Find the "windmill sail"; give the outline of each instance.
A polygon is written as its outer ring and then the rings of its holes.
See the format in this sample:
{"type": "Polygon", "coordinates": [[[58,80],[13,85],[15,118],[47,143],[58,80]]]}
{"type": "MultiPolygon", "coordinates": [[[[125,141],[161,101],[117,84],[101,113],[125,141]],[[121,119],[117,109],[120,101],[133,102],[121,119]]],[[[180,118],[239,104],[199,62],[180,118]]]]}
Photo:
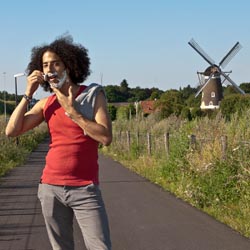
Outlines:
{"type": "Polygon", "coordinates": [[[228,75],[223,72],[220,73],[224,76],[227,81],[231,83],[236,90],[242,94],[245,94],[245,92],[239,87],[238,86],[228,75]]]}
{"type": "Polygon", "coordinates": [[[242,47],[240,43],[238,41],[233,47],[221,61],[219,64],[219,67],[225,68],[225,67],[238,52],[242,47]]]}
{"type": "Polygon", "coordinates": [[[194,39],[191,39],[188,43],[195,51],[196,49],[196,52],[202,56],[210,65],[214,65],[215,64],[214,60],[210,58],[202,48],[196,43],[194,39]]]}

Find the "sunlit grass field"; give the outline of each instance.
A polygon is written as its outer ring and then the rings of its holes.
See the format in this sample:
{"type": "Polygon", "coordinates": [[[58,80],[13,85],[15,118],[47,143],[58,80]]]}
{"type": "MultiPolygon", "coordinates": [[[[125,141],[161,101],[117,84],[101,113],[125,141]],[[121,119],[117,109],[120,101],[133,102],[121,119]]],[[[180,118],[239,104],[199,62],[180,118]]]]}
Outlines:
{"type": "Polygon", "coordinates": [[[250,238],[250,125],[250,110],[247,110],[244,116],[234,115],[229,123],[219,113],[215,119],[201,118],[190,122],[174,117],[159,121],[155,116],[127,121],[123,120],[114,121],[113,126],[113,130],[114,138],[111,146],[102,148],[102,152],[119,161],[129,168],[169,191],[173,193],[180,198],[211,215],[220,221],[227,224],[245,236],[250,238]],[[163,136],[167,131],[169,134],[169,153],[166,152],[163,136]],[[148,140],[146,133],[150,133],[151,147],[151,154],[148,153],[148,140]],[[221,142],[221,138],[227,138],[226,150],[224,153],[221,142]],[[190,143],[190,135],[195,135],[196,139],[195,145],[190,143]],[[128,141],[126,131],[129,131],[130,136],[128,141]]]}
{"type": "MultiPolygon", "coordinates": [[[[246,237],[250,237],[250,125],[250,110],[246,110],[243,116],[234,115],[229,123],[218,114],[215,119],[201,118],[190,122],[174,117],[159,121],[156,117],[152,116],[145,118],[127,120],[118,120],[113,123],[113,130],[114,138],[111,146],[101,148],[102,152],[119,161],[129,168],[155,183],[196,207],[228,225],[246,237]],[[167,154],[163,136],[167,131],[169,135],[169,151],[167,154]],[[222,150],[221,138],[226,136],[227,140],[226,153],[222,150]],[[148,142],[147,133],[151,134],[151,154],[148,153],[148,142]],[[190,135],[195,135],[196,139],[195,144],[190,144],[190,135]],[[129,142],[126,138],[129,130],[130,137],[129,142]]],[[[47,126],[43,124],[32,131],[19,137],[19,145],[16,144],[16,139],[7,139],[4,132],[6,123],[3,115],[0,119],[0,144],[1,148],[0,155],[0,176],[4,175],[11,169],[23,163],[29,154],[47,135],[47,126]]]]}
{"type": "Polygon", "coordinates": [[[17,138],[19,139],[14,138],[6,138],[5,133],[6,122],[4,116],[0,116],[0,149],[1,147],[0,154],[0,176],[4,176],[9,170],[23,163],[31,151],[36,148],[36,147],[47,135],[47,127],[44,123],[35,129],[17,138]]]}

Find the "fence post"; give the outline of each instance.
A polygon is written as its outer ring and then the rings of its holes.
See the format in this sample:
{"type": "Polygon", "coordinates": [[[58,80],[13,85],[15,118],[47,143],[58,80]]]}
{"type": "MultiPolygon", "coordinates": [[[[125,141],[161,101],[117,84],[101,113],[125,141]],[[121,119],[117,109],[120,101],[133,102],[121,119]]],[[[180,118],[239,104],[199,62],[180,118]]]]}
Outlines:
{"type": "Polygon", "coordinates": [[[151,155],[151,135],[148,131],[147,136],[147,142],[148,150],[148,154],[151,155]]]}
{"type": "Polygon", "coordinates": [[[196,148],[196,135],[192,135],[194,134],[190,135],[190,143],[191,149],[195,150],[196,148]]]}
{"type": "Polygon", "coordinates": [[[221,136],[221,146],[222,156],[222,160],[225,160],[226,158],[227,144],[227,136],[221,136]]]}
{"type": "Polygon", "coordinates": [[[119,130],[118,138],[118,142],[121,143],[122,143],[122,132],[123,131],[119,130]]]}
{"type": "Polygon", "coordinates": [[[128,152],[130,149],[130,131],[126,131],[127,136],[127,140],[128,152]]]}
{"type": "Polygon", "coordinates": [[[169,144],[169,132],[168,132],[164,134],[164,139],[166,154],[168,158],[169,156],[169,151],[170,153],[169,144]]]}
{"type": "Polygon", "coordinates": [[[139,144],[139,130],[137,130],[136,135],[136,141],[138,147],[139,144]]]}

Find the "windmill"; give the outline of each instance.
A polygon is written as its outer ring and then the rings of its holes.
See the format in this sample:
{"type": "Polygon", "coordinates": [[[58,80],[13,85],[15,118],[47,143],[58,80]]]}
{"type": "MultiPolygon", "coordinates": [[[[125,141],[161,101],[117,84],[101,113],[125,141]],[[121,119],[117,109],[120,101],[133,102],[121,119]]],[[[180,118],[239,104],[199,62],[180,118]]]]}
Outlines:
{"type": "Polygon", "coordinates": [[[220,103],[223,98],[223,91],[222,84],[226,81],[232,84],[232,85],[241,95],[246,93],[239,87],[237,85],[228,75],[233,71],[223,71],[220,69],[225,67],[229,62],[238,52],[242,47],[238,41],[232,48],[222,59],[217,66],[215,63],[195,41],[196,40],[192,39],[188,43],[205,61],[209,63],[210,66],[203,72],[197,72],[199,80],[201,86],[195,96],[196,98],[202,91],[201,105],[201,109],[214,109],[219,108],[220,103]]]}

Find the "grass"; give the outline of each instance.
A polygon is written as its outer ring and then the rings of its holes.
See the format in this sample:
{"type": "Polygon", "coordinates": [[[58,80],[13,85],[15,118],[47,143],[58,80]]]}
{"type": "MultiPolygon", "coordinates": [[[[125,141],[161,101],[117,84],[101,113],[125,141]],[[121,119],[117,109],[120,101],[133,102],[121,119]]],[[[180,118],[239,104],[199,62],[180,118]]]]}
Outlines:
{"type": "Polygon", "coordinates": [[[4,117],[0,117],[0,124],[1,128],[0,135],[0,145],[1,149],[0,154],[0,177],[6,175],[6,173],[15,167],[24,163],[27,157],[32,150],[36,148],[39,143],[47,136],[47,131],[45,123],[41,125],[30,132],[26,133],[18,138],[19,144],[16,143],[16,138],[9,138],[11,139],[6,138],[4,131],[5,125],[4,117]]]}
{"type": "Polygon", "coordinates": [[[201,210],[207,213],[236,230],[246,237],[250,237],[250,161],[249,157],[250,151],[250,129],[249,125],[250,110],[246,110],[244,117],[235,114],[229,123],[219,114],[213,119],[204,118],[189,122],[173,117],[160,121],[155,117],[142,118],[141,120],[119,121],[114,122],[113,126],[114,138],[111,146],[102,150],[106,154],[119,161],[127,167],[167,190],[201,210]],[[170,132],[170,153],[168,157],[164,147],[163,136],[164,132],[170,132]],[[147,147],[146,132],[150,132],[152,136],[152,155],[147,154],[147,147]],[[222,136],[226,136],[227,140],[227,148],[223,155],[221,140],[222,136]],[[190,134],[196,135],[196,141],[195,145],[190,145],[190,134]],[[129,149],[125,131],[130,130],[130,146],[129,149]],[[139,132],[139,143],[137,143],[138,137],[134,136],[139,132]]]}

